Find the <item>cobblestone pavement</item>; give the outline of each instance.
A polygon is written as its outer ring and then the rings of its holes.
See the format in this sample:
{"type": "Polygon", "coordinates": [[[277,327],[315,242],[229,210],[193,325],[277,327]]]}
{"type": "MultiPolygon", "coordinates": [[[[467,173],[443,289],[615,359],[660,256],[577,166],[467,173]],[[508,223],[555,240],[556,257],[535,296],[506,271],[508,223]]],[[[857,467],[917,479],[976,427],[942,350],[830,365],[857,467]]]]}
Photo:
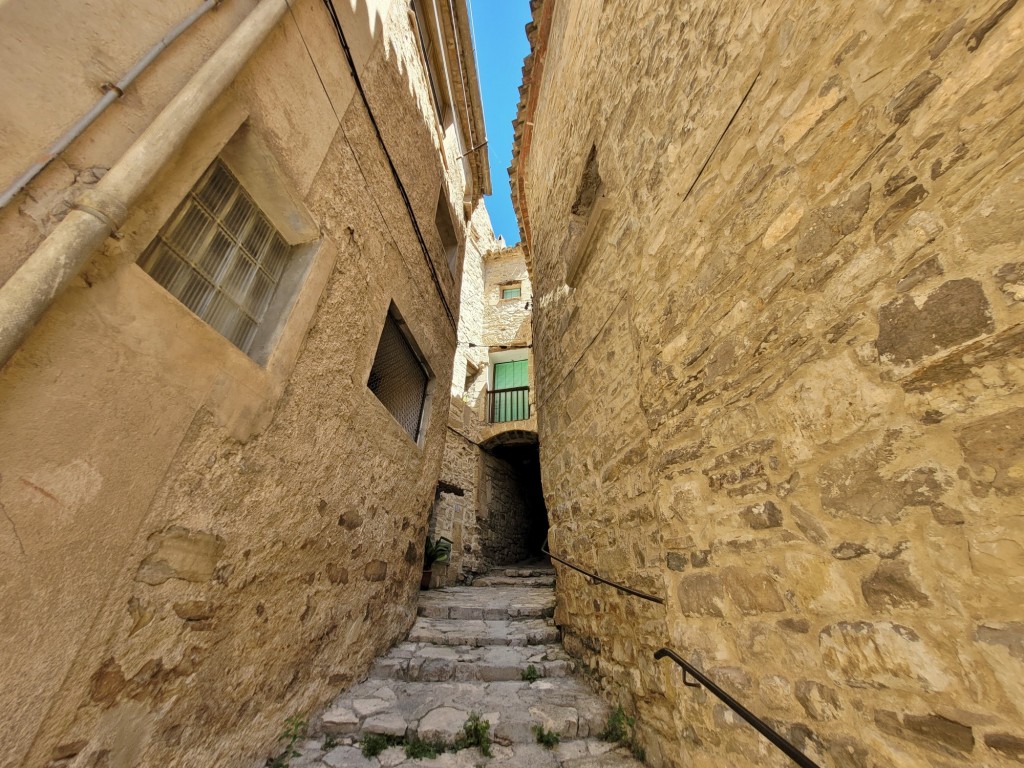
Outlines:
{"type": "Polygon", "coordinates": [[[300,755],[291,759],[291,768],[480,768],[638,768],[639,764],[623,748],[596,738],[606,725],[610,709],[575,672],[574,661],[562,650],[552,618],[554,610],[554,573],[552,568],[505,568],[477,579],[472,586],[435,590],[421,593],[417,620],[407,639],[376,661],[367,680],[339,696],[311,729],[316,736],[295,746],[300,755]],[[409,759],[403,746],[391,746],[373,757],[365,757],[360,745],[369,734],[378,734],[394,741],[419,739],[454,742],[472,712],[490,723],[491,758],[473,747],[427,759],[409,759]],[[536,743],[535,725],[559,736],[559,743],[550,749],[536,743]]]}

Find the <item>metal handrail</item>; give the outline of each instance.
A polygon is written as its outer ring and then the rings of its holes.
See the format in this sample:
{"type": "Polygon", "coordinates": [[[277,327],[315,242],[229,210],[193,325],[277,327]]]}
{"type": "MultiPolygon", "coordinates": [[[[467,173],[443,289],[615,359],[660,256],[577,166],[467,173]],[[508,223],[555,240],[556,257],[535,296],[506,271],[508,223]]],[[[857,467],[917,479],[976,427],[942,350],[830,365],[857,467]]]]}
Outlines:
{"type": "Polygon", "coordinates": [[[821,767],[766,723],[747,709],[691,664],[670,649],[661,647],[653,656],[657,660],[668,657],[682,668],[684,673],[683,682],[690,687],[698,687],[702,685],[766,738],[798,765],[802,768],[819,768],[821,767]],[[698,682],[694,683],[687,679],[686,674],[693,676],[698,682]]]}
{"type": "Polygon", "coordinates": [[[487,399],[488,419],[489,423],[503,423],[528,419],[530,415],[530,386],[525,386],[487,390],[487,399]],[[499,418],[499,401],[508,409],[514,418],[499,418]]]}
{"type": "MultiPolygon", "coordinates": [[[[722,689],[703,673],[670,649],[663,647],[654,653],[654,657],[657,661],[667,656],[683,669],[683,683],[690,688],[703,686],[802,768],[819,768],[821,767],[770,726],[747,709],[722,689]],[[687,674],[691,675],[697,682],[688,681],[687,674]]],[[[545,541],[541,548],[543,553],[562,564],[596,581],[613,587],[625,593],[659,604],[665,604],[665,599],[647,594],[603,578],[551,553],[545,541]]]]}
{"type": "Polygon", "coordinates": [[[555,560],[578,572],[583,574],[596,581],[613,587],[621,591],[648,601],[660,604],[664,604],[665,600],[659,597],[647,594],[631,588],[603,578],[595,574],[577,566],[551,553],[547,547],[547,541],[541,548],[543,553],[555,560]]]}

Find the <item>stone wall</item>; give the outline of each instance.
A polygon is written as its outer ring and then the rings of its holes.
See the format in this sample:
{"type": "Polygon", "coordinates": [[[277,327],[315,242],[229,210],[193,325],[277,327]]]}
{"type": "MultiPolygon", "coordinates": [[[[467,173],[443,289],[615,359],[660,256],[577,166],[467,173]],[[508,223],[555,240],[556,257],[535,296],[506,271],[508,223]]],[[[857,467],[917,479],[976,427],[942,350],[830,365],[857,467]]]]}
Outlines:
{"type": "Polygon", "coordinates": [[[531,532],[534,525],[535,510],[531,508],[531,501],[527,493],[528,481],[520,467],[503,458],[482,452],[481,504],[478,520],[480,544],[480,557],[489,566],[515,564],[537,553],[531,548],[532,541],[531,532]]]}
{"type": "Polygon", "coordinates": [[[444,536],[453,541],[451,563],[447,568],[439,569],[437,584],[445,586],[465,581],[471,575],[486,570],[486,563],[482,557],[478,522],[480,498],[479,493],[480,464],[482,451],[477,445],[455,430],[449,428],[446,440],[441,475],[441,483],[430,521],[431,533],[435,536],[444,536]]]}
{"type": "Polygon", "coordinates": [[[528,347],[532,342],[532,313],[530,308],[533,297],[532,287],[522,248],[518,245],[507,248],[491,251],[486,255],[483,298],[484,312],[483,320],[486,336],[486,343],[491,346],[507,346],[528,347]],[[517,283],[521,286],[521,296],[516,299],[501,299],[501,287],[517,283]]]}
{"type": "Polygon", "coordinates": [[[654,0],[607,3],[549,0],[537,5],[512,177],[534,277],[541,453],[554,550],[606,575],[666,598],[664,610],[559,571],[559,615],[569,646],[596,670],[609,693],[637,712],[649,758],[654,765],[787,765],[786,759],[707,694],[683,686],[678,669],[649,655],[663,643],[697,664],[824,766],[1011,766],[1024,761],[1020,597],[1024,579],[1024,517],[1020,516],[1024,418],[1022,263],[1024,7],[1013,2],[846,4],[699,2],[675,9],[654,0]]]}
{"type": "MultiPolygon", "coordinates": [[[[424,540],[445,438],[455,334],[441,301],[458,314],[458,274],[450,275],[433,222],[440,188],[461,215],[464,185],[455,147],[442,143],[406,2],[336,2],[369,100],[427,241],[438,290],[322,2],[295,1],[265,43],[139,200],[117,239],[110,238],[0,373],[0,596],[5,684],[0,692],[4,766],[251,765],[271,754],[286,717],[308,714],[366,671],[375,656],[401,637],[413,620],[424,540]],[[268,362],[259,365],[223,339],[145,274],[135,260],[211,161],[235,140],[264,169],[301,221],[312,221],[312,240],[289,240],[312,255],[268,362]],[[424,435],[415,443],[365,385],[390,303],[399,309],[434,376],[424,435]]],[[[6,67],[11,83],[31,82],[54,102],[35,111],[20,101],[2,116],[2,133],[44,145],[83,110],[71,85],[47,91],[48,76],[98,83],[118,76],[194,4],[173,2],[145,8],[112,0],[80,9],[11,1],[0,8],[0,51],[29,51],[6,67]],[[35,47],[50,54],[47,67],[32,66],[35,47]]],[[[94,183],[253,6],[248,0],[227,0],[163,54],[130,92],[1,214],[6,277],[61,218],[78,185],[94,183]]],[[[27,150],[3,157],[4,182],[31,160],[27,150]]],[[[459,214],[455,223],[463,240],[476,236],[459,214]]]]}

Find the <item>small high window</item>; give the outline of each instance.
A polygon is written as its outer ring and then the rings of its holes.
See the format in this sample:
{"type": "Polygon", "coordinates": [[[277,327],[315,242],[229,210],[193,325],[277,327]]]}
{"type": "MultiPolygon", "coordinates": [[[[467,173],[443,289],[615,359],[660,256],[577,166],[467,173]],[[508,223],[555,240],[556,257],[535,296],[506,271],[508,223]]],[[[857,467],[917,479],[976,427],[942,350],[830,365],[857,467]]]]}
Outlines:
{"type": "Polygon", "coordinates": [[[458,260],[459,242],[448,204],[442,188],[438,201],[435,217],[435,224],[440,238],[449,272],[454,276],[456,272],[458,260]]]}
{"type": "Polygon", "coordinates": [[[412,0],[410,6],[414,16],[421,49],[431,91],[431,99],[440,123],[443,127],[451,116],[451,109],[445,80],[442,75],[444,71],[442,54],[435,42],[436,22],[431,2],[424,3],[419,0],[412,0]]]}
{"type": "Polygon", "coordinates": [[[162,286],[219,333],[244,352],[249,353],[289,259],[290,247],[262,213],[222,160],[215,160],[138,260],[138,264],[162,286]]]}
{"type": "Polygon", "coordinates": [[[573,204],[571,210],[572,214],[584,218],[589,216],[602,189],[602,181],[599,170],[596,146],[595,144],[589,153],[580,181],[576,199],[573,204]]]}
{"type": "Polygon", "coordinates": [[[501,286],[501,299],[504,300],[517,299],[521,298],[521,283],[517,282],[518,283],[508,284],[501,286]]]}
{"type": "Polygon", "coordinates": [[[367,384],[369,388],[415,442],[419,440],[430,375],[406,335],[403,323],[392,307],[387,315],[367,384]]]}

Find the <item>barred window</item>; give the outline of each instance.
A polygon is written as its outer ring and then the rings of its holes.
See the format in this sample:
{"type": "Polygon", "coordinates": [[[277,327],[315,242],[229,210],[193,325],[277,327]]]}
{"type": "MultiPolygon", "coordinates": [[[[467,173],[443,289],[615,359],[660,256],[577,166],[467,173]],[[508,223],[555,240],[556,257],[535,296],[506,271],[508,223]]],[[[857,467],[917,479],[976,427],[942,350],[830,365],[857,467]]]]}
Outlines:
{"type": "Polygon", "coordinates": [[[290,248],[224,163],[218,159],[211,165],[138,260],[142,268],[193,312],[242,351],[249,352],[287,263],[290,248]]]}
{"type": "Polygon", "coordinates": [[[419,439],[429,375],[400,327],[400,322],[390,310],[385,322],[367,384],[369,388],[389,411],[415,442],[419,439]]]}

